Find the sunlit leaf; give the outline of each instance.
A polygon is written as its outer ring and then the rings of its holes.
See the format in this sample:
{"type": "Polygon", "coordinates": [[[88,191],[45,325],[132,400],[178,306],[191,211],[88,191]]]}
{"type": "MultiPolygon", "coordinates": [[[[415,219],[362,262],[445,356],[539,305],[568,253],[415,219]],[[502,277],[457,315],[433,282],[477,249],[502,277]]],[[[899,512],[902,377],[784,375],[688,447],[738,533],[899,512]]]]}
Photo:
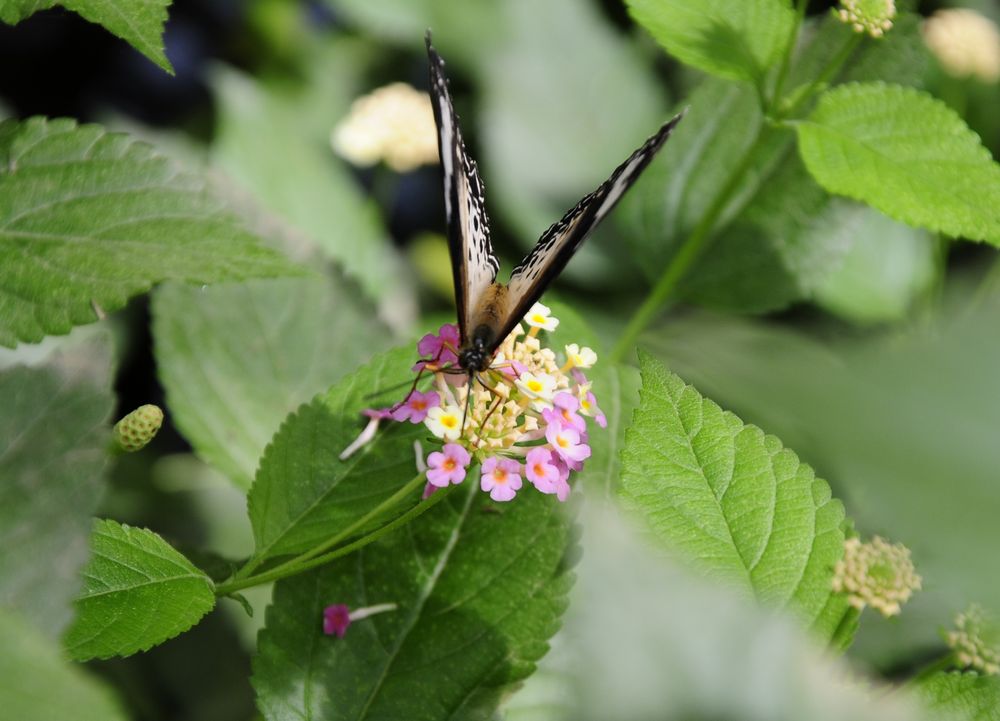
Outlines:
{"type": "Polygon", "coordinates": [[[164,53],[163,32],[170,0],[59,0],[5,0],[0,6],[0,20],[9,24],[14,24],[38,11],[50,8],[58,4],[77,13],[87,20],[101,25],[111,33],[124,40],[164,70],[172,74],[172,66],[164,53]]]}
{"type": "Polygon", "coordinates": [[[262,452],[285,416],[300,404],[312,398],[387,344],[387,334],[353,284],[336,275],[326,278],[265,280],[200,288],[173,284],[158,288],[153,298],[153,329],[160,378],[166,388],[172,418],[203,459],[220,469],[241,488],[249,489],[262,452]]]}
{"type": "Polygon", "coordinates": [[[501,698],[531,672],[547,648],[547,639],[557,630],[571,580],[564,555],[570,541],[568,524],[556,499],[526,488],[509,504],[495,504],[470,478],[446,500],[407,526],[373,545],[317,571],[277,583],[255,660],[253,682],[263,714],[270,721],[310,718],[323,719],[391,718],[396,719],[489,718],[501,698]],[[344,603],[353,609],[377,603],[396,603],[399,609],[353,623],[343,639],[322,635],[322,613],[325,605],[344,603]]]}
{"type": "Polygon", "coordinates": [[[0,718],[4,721],[52,721],[56,719],[72,719],[76,721],[119,721],[127,718],[109,688],[82,668],[67,661],[58,645],[45,637],[23,619],[0,607],[0,648],[4,649],[0,657],[0,718]]]}
{"type": "Polygon", "coordinates": [[[168,159],[156,155],[151,147],[120,134],[109,134],[97,125],[78,126],[74,121],[35,118],[22,122],[8,120],[0,126],[0,344],[39,340],[46,334],[64,334],[76,325],[95,321],[101,312],[121,308],[129,297],[148,290],[154,283],[169,279],[206,283],[230,279],[300,273],[286,260],[259,245],[259,240],[223,209],[221,202],[205,192],[202,179],[179,171],[168,159]]]}
{"type": "Polygon", "coordinates": [[[0,548],[6,549],[0,555],[0,606],[15,608],[52,638],[59,637],[71,618],[70,600],[79,592],[79,568],[85,563],[91,518],[100,499],[110,434],[109,423],[113,400],[110,384],[112,369],[109,338],[102,336],[68,346],[40,367],[13,367],[0,373],[0,548]]]}
{"type": "Polygon", "coordinates": [[[791,40],[794,14],[787,0],[627,0],[631,15],[642,26],[670,53],[685,63],[712,74],[729,79],[759,82],[765,73],[778,59],[791,40]]]}
{"type": "Polygon", "coordinates": [[[800,152],[810,172],[827,190],[866,202],[898,221],[948,234],[1000,245],[1000,218],[993,210],[1000,206],[1000,167],[956,113],[931,96],[912,89],[875,83],[842,85],[825,94],[807,121],[797,124],[800,152]]]}
{"type": "Polygon", "coordinates": [[[748,424],[704,397],[646,354],[640,356],[642,376],[641,401],[627,433],[623,457],[622,497],[627,506],[643,517],[660,540],[712,576],[731,582],[768,604],[788,608],[826,636],[831,635],[847,605],[831,602],[832,569],[843,553],[843,506],[831,497],[830,488],[777,439],[748,424]]]}
{"type": "Polygon", "coordinates": [[[71,655],[78,660],[128,655],[144,650],[173,637],[197,623],[215,604],[212,580],[154,532],[123,525],[111,520],[95,520],[91,540],[91,560],[83,571],[84,587],[76,602],[77,616],[66,635],[65,646],[71,655]]]}

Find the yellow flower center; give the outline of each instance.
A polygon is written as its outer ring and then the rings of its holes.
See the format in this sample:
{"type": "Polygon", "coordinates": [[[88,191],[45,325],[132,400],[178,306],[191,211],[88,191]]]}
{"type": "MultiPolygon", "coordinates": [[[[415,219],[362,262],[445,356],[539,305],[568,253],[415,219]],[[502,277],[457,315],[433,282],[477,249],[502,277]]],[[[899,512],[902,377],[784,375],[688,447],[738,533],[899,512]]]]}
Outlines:
{"type": "Polygon", "coordinates": [[[457,427],[458,423],[457,417],[450,415],[446,415],[441,417],[441,424],[446,427],[450,429],[457,427]]]}
{"type": "Polygon", "coordinates": [[[538,380],[532,379],[526,383],[527,388],[533,392],[540,392],[544,387],[542,383],[538,380]]]}
{"type": "Polygon", "coordinates": [[[536,323],[542,324],[546,323],[547,319],[545,316],[536,313],[532,315],[532,321],[536,323]]]}
{"type": "Polygon", "coordinates": [[[448,456],[442,465],[442,468],[447,471],[452,471],[456,469],[457,464],[455,460],[449,457],[448,456]]]}
{"type": "Polygon", "coordinates": [[[533,467],[534,473],[539,476],[544,476],[545,472],[543,464],[539,463],[535,463],[533,467]]]}
{"type": "Polygon", "coordinates": [[[505,483],[507,480],[507,472],[503,470],[498,468],[493,471],[493,478],[496,483],[505,483]]]}
{"type": "Polygon", "coordinates": [[[565,437],[561,435],[558,435],[556,440],[558,445],[562,448],[565,448],[569,446],[569,444],[565,437]]]}

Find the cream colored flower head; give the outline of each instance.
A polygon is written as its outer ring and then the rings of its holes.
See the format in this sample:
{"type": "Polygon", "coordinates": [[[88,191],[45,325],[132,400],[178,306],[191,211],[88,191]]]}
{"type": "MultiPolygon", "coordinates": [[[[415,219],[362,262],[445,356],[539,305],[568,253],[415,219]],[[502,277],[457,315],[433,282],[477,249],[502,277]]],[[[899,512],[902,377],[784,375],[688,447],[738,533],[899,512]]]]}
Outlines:
{"type": "Polygon", "coordinates": [[[855,32],[861,33],[865,32],[874,38],[879,38],[892,28],[892,21],[896,13],[894,0],[840,0],[841,7],[836,13],[837,17],[843,22],[852,26],[855,32]]]}
{"type": "Polygon", "coordinates": [[[908,549],[901,544],[891,544],[876,535],[869,543],[862,543],[857,537],[845,540],[843,559],[836,565],[833,583],[833,591],[847,594],[849,604],[860,610],[868,604],[887,617],[899,614],[902,604],[908,600],[914,591],[921,587],[921,578],[915,571],[908,549]]]}
{"type": "Polygon", "coordinates": [[[924,42],[939,61],[946,72],[955,77],[974,77],[986,83],[996,83],[1000,78],[1000,31],[990,19],[970,9],[955,8],[940,10],[923,23],[924,42]]]}
{"type": "Polygon", "coordinates": [[[354,101],[349,115],[334,128],[331,135],[331,144],[337,153],[355,165],[370,166],[382,160],[393,170],[405,172],[425,164],[438,163],[437,132],[429,96],[403,83],[392,83],[354,101]]]}
{"type": "Polygon", "coordinates": [[[947,633],[946,639],[954,654],[956,660],[960,665],[988,675],[1000,675],[1000,625],[998,619],[978,605],[974,605],[956,617],[954,630],[947,633]]]}

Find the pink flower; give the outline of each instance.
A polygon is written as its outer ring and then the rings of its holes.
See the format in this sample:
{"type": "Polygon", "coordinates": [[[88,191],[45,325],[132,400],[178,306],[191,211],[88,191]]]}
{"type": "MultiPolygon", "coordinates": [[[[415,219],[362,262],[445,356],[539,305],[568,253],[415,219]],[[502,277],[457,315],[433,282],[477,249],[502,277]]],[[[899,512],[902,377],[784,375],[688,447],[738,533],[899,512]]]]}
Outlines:
{"type": "Polygon", "coordinates": [[[525,474],[529,481],[540,491],[548,494],[555,493],[561,474],[553,460],[553,453],[548,447],[538,446],[529,451],[526,457],[525,474]]]}
{"type": "Polygon", "coordinates": [[[323,612],[323,630],[326,635],[335,635],[339,638],[343,638],[351,622],[349,607],[344,604],[335,604],[326,607],[323,612]]]}
{"type": "Polygon", "coordinates": [[[580,433],[573,428],[551,424],[546,427],[546,438],[551,445],[555,453],[569,464],[578,463],[590,457],[591,453],[590,447],[581,441],[580,433]]]}
{"type": "Polygon", "coordinates": [[[569,464],[553,452],[552,457],[553,463],[556,467],[559,474],[559,477],[554,486],[554,492],[559,500],[563,502],[567,499],[570,492],[570,487],[568,481],[570,470],[581,470],[583,466],[582,462],[569,464]]]}
{"type": "Polygon", "coordinates": [[[392,414],[392,408],[384,408],[382,409],[366,409],[362,411],[362,415],[374,420],[381,420],[390,418],[392,414]]]}
{"type": "MultiPolygon", "coordinates": [[[[445,324],[440,327],[438,335],[430,334],[424,335],[417,344],[417,348],[419,355],[439,365],[454,364],[458,360],[455,351],[460,346],[460,338],[457,326],[453,324],[445,324]]],[[[421,368],[425,360],[415,365],[414,370],[421,368]]]]}
{"type": "Polygon", "coordinates": [[[423,422],[430,408],[437,407],[440,403],[440,397],[436,392],[430,391],[423,393],[417,390],[413,390],[404,402],[392,410],[392,419],[401,422],[407,420],[415,424],[423,422]]]}
{"type": "Polygon", "coordinates": [[[514,460],[494,456],[486,459],[481,465],[481,489],[485,492],[490,492],[490,497],[495,501],[508,501],[513,499],[517,490],[522,487],[521,472],[521,465],[514,460]]]}
{"type": "Polygon", "coordinates": [[[587,392],[586,399],[594,416],[596,423],[602,428],[607,428],[607,420],[605,415],[598,406],[596,398],[592,392],[587,392]]]}
{"type": "Polygon", "coordinates": [[[429,467],[427,473],[428,482],[438,487],[446,487],[449,483],[458,484],[464,480],[467,468],[471,460],[471,456],[466,449],[456,443],[449,443],[443,446],[442,452],[435,452],[430,454],[427,459],[429,467]]]}
{"type": "Polygon", "coordinates": [[[579,400],[571,394],[566,392],[560,392],[553,397],[553,408],[543,410],[542,415],[547,424],[571,428],[583,435],[586,430],[586,424],[584,419],[576,413],[580,406],[579,400]]]}
{"type": "Polygon", "coordinates": [[[421,500],[425,500],[431,496],[434,492],[438,490],[438,487],[433,484],[429,482],[426,483],[423,491],[421,500]]]}

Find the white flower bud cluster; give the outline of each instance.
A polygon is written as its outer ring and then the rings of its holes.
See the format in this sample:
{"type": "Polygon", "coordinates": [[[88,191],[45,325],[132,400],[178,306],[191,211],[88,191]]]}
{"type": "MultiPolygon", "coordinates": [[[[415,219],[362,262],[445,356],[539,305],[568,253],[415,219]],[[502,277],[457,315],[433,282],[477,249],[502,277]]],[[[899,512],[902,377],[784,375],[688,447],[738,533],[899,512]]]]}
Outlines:
{"type": "Polygon", "coordinates": [[[979,606],[974,605],[956,617],[955,623],[956,629],[946,635],[947,642],[952,649],[959,664],[988,675],[1000,675],[1000,624],[979,606]]]}
{"type": "Polygon", "coordinates": [[[955,77],[974,77],[986,83],[996,83],[1000,78],[1000,31],[991,20],[970,9],[940,9],[923,24],[924,43],[937,58],[946,72],[955,77]]]}
{"type": "Polygon", "coordinates": [[[843,22],[852,26],[855,31],[859,33],[867,32],[872,38],[879,38],[892,28],[892,20],[895,16],[896,12],[894,0],[840,0],[841,8],[836,12],[839,19],[843,22]]]}
{"type": "Polygon", "coordinates": [[[908,549],[901,544],[891,544],[876,535],[870,543],[863,543],[857,538],[846,539],[844,556],[837,564],[833,581],[833,591],[847,594],[850,604],[861,611],[868,604],[887,617],[899,614],[902,604],[908,600],[914,591],[921,588],[921,578],[915,571],[908,549]]]}

